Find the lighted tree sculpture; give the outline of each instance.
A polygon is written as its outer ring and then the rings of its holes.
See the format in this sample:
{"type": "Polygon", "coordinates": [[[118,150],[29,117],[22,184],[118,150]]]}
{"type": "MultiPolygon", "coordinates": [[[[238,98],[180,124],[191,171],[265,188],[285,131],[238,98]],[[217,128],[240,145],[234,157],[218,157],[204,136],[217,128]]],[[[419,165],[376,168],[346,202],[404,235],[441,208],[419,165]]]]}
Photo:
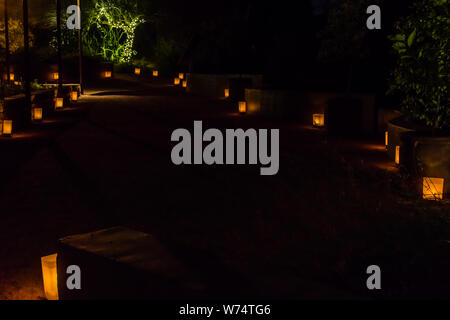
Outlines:
{"type": "Polygon", "coordinates": [[[143,15],[139,13],[137,1],[111,0],[101,0],[96,2],[94,7],[88,12],[88,24],[84,35],[87,48],[91,53],[102,55],[104,59],[116,62],[130,62],[136,53],[133,49],[135,33],[136,28],[141,24],[145,22],[143,15]]]}

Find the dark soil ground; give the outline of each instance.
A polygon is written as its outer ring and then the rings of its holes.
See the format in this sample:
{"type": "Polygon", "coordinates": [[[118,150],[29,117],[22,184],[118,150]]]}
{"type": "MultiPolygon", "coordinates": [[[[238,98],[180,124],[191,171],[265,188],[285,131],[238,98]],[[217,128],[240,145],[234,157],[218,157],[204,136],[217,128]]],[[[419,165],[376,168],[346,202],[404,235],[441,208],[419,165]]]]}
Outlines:
{"type": "Polygon", "coordinates": [[[184,264],[202,274],[209,285],[219,288],[224,297],[309,298],[423,298],[450,297],[450,207],[448,202],[432,202],[421,200],[412,193],[411,180],[387,159],[382,140],[347,140],[330,138],[322,131],[286,122],[274,122],[236,114],[236,106],[232,102],[189,95],[163,81],[154,82],[136,81],[131,77],[119,76],[119,78],[92,86],[75,107],[69,108],[25,133],[18,133],[12,138],[0,138],[0,299],[39,299],[43,297],[40,257],[56,252],[57,239],[68,235],[88,232],[111,226],[124,225],[154,235],[184,264]],[[170,160],[172,131],[177,128],[193,130],[193,120],[203,120],[203,128],[280,128],[280,170],[277,176],[259,176],[259,166],[174,166],[170,160]],[[373,264],[381,266],[383,289],[373,294],[366,289],[366,268],[373,264]]]}

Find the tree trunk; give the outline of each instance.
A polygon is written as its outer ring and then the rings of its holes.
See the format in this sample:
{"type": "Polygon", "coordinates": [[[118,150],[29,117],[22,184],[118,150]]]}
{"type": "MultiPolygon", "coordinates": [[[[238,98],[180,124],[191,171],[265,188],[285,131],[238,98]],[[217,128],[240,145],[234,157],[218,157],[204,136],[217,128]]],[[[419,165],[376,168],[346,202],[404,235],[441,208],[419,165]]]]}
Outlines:
{"type": "Polygon", "coordinates": [[[4,3],[4,9],[5,29],[5,59],[6,73],[8,83],[11,80],[10,77],[9,50],[9,30],[7,5],[7,0],[5,0],[4,3]]]}
{"type": "Polygon", "coordinates": [[[28,0],[23,0],[23,18],[24,40],[24,67],[25,101],[25,111],[28,115],[27,118],[31,123],[31,99],[30,76],[29,53],[29,39],[28,16],[28,0]]]}
{"type": "Polygon", "coordinates": [[[80,28],[78,34],[78,38],[79,58],[79,76],[80,88],[81,94],[84,94],[83,72],[82,62],[83,58],[82,39],[82,34],[81,15],[81,1],[77,0],[77,4],[79,9],[79,14],[80,28]]]}
{"type": "Polygon", "coordinates": [[[63,70],[62,69],[62,47],[61,26],[61,0],[57,0],[57,13],[56,11],[57,17],[57,48],[58,70],[58,76],[59,74],[58,83],[58,94],[60,95],[62,92],[63,77],[62,74],[63,70]]]}
{"type": "MultiPolygon", "coordinates": [[[[3,115],[4,115],[6,103],[6,97],[5,86],[6,78],[4,75],[4,70],[3,66],[2,66],[0,74],[1,84],[1,101],[2,105],[0,115],[0,122],[4,119],[3,115]]],[[[0,136],[2,134],[1,130],[0,132],[0,136]]]]}

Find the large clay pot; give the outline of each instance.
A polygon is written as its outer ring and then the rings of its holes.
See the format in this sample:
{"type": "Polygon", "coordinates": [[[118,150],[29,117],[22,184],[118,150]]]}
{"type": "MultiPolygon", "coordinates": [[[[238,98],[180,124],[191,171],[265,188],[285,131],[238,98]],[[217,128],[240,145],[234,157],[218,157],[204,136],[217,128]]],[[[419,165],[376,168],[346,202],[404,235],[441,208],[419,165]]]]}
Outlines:
{"type": "MultiPolygon", "coordinates": [[[[396,148],[398,146],[400,146],[401,154],[401,159],[409,159],[411,155],[411,152],[407,153],[407,146],[410,142],[408,138],[408,133],[421,132],[426,132],[426,128],[416,126],[408,122],[402,117],[398,117],[394,119],[389,121],[387,127],[388,137],[388,141],[387,150],[389,158],[393,161],[395,160],[396,148]]],[[[411,151],[411,148],[408,149],[411,151]]],[[[404,161],[401,162],[404,164],[404,161]]]]}
{"type": "Polygon", "coordinates": [[[450,136],[444,136],[438,137],[434,136],[412,136],[412,141],[413,169],[417,176],[427,177],[444,178],[444,194],[449,196],[450,192],[449,182],[450,184],[450,136]]]}
{"type": "MultiPolygon", "coordinates": [[[[423,177],[444,178],[444,194],[449,195],[450,191],[449,185],[450,179],[450,134],[444,131],[434,132],[432,129],[414,124],[405,120],[405,118],[401,117],[390,121],[388,124],[388,137],[389,143],[387,148],[390,159],[395,160],[396,147],[400,145],[400,164],[405,166],[414,176],[419,178],[423,177]]],[[[420,193],[422,190],[422,186],[418,185],[416,190],[420,193]]]]}

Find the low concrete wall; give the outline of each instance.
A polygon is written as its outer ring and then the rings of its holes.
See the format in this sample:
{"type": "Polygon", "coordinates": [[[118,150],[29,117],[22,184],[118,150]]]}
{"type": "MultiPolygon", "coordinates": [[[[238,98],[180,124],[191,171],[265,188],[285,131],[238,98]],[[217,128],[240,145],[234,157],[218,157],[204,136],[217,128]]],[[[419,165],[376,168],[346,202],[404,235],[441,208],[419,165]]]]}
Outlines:
{"type": "MultiPolygon", "coordinates": [[[[263,75],[235,74],[201,74],[189,73],[186,75],[187,81],[187,87],[186,91],[192,93],[207,96],[222,98],[224,97],[224,91],[226,88],[230,88],[230,80],[240,78],[245,79],[249,79],[251,82],[251,88],[261,87],[263,83],[263,75]]],[[[233,93],[230,89],[230,97],[233,98],[233,93]]]]}
{"type": "Polygon", "coordinates": [[[449,195],[450,191],[449,185],[450,179],[450,136],[431,136],[431,129],[409,124],[401,117],[392,120],[388,122],[388,154],[390,159],[394,162],[395,158],[396,146],[400,146],[400,164],[406,167],[414,176],[418,178],[417,193],[422,194],[422,182],[420,178],[424,177],[441,178],[445,178],[444,189],[444,194],[449,195]]]}
{"type": "Polygon", "coordinates": [[[59,300],[123,299],[180,299],[195,298],[199,296],[207,297],[208,295],[202,292],[203,286],[164,245],[153,236],[134,230],[122,227],[115,227],[85,234],[73,235],[58,240],[58,250],[57,265],[59,300]],[[77,265],[81,270],[81,290],[69,290],[65,284],[69,276],[66,271],[69,265],[77,265]]]}
{"type": "MultiPolygon", "coordinates": [[[[0,112],[0,119],[4,119],[13,120],[14,129],[24,129],[29,124],[31,117],[30,112],[26,110],[25,98],[25,94],[18,94],[18,95],[7,97],[5,103],[2,114],[0,112]]],[[[43,118],[45,119],[54,112],[54,104],[55,90],[57,89],[57,85],[53,84],[45,84],[46,89],[31,92],[31,107],[38,107],[43,109],[43,118]]],[[[64,105],[66,106],[70,104],[70,93],[72,90],[80,92],[80,88],[79,84],[64,84],[61,95],[64,99],[64,105]]]]}
{"type": "MultiPolygon", "coordinates": [[[[4,119],[13,120],[13,125],[14,129],[22,129],[26,127],[29,123],[31,119],[31,113],[26,111],[25,97],[24,93],[18,95],[5,98],[5,105],[3,111],[2,118],[4,119]]],[[[32,106],[41,107],[43,108],[43,117],[45,118],[48,113],[52,111],[49,109],[53,107],[53,90],[44,90],[36,91],[31,93],[31,102],[32,106]]]]}
{"type": "Polygon", "coordinates": [[[301,107],[301,97],[303,96],[296,92],[279,90],[257,89],[245,89],[245,99],[247,103],[247,113],[256,115],[256,114],[273,117],[283,117],[296,114],[301,107]]]}
{"type": "Polygon", "coordinates": [[[380,108],[378,111],[377,124],[377,130],[378,134],[383,135],[388,129],[388,125],[389,121],[390,121],[401,116],[402,114],[400,111],[396,110],[380,108]]]}
{"type": "MultiPolygon", "coordinates": [[[[258,114],[270,116],[290,115],[294,115],[299,118],[300,122],[304,124],[312,124],[312,116],[316,113],[326,113],[328,102],[333,99],[346,96],[344,94],[327,92],[309,92],[305,93],[290,91],[263,89],[245,89],[245,98],[247,102],[247,112],[251,114],[258,114]]],[[[371,134],[375,132],[376,128],[376,121],[375,98],[375,94],[354,94],[353,98],[361,100],[362,106],[362,118],[361,120],[364,133],[371,134]]]]}

